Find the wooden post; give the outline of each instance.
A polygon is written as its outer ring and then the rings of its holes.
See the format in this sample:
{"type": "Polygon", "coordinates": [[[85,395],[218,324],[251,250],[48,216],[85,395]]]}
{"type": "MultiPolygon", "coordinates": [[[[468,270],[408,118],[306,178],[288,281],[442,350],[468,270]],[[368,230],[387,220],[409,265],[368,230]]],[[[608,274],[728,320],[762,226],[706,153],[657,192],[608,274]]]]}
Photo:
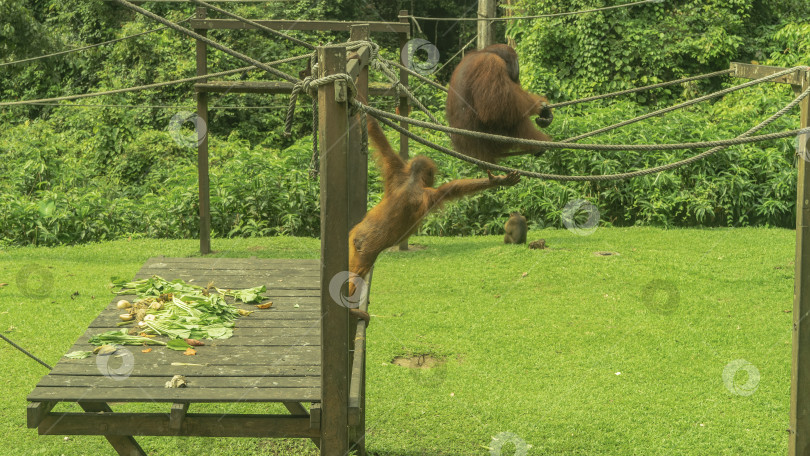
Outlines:
{"type": "MultiPolygon", "coordinates": [[[[350,120],[351,128],[349,138],[349,161],[348,168],[350,186],[349,191],[349,228],[351,228],[363,219],[367,211],[368,152],[361,147],[362,135],[360,117],[356,116],[350,120]]],[[[358,91],[358,97],[362,100],[368,100],[368,66],[363,66],[355,84],[358,91]]],[[[352,25],[351,30],[350,41],[366,40],[369,38],[369,25],[352,25]]]]}
{"type": "Polygon", "coordinates": [[[493,22],[485,19],[495,18],[496,14],[496,0],[478,0],[478,12],[477,31],[478,35],[477,44],[477,49],[482,49],[494,43],[493,36],[493,22]]]}
{"type": "MultiPolygon", "coordinates": [[[[211,224],[210,205],[209,172],[208,143],[208,92],[197,91],[197,117],[203,121],[204,128],[197,128],[198,138],[198,174],[199,202],[200,254],[211,254],[210,239],[210,228],[211,224]]],[[[207,44],[201,41],[196,41],[196,63],[197,75],[207,74],[207,44]]],[[[196,10],[196,19],[205,19],[207,15],[206,9],[199,6],[196,10]]],[[[207,30],[198,29],[194,30],[203,36],[207,36],[207,30]]],[[[208,80],[202,80],[203,84],[208,80]]]]}
{"type": "MultiPolygon", "coordinates": [[[[801,152],[798,161],[798,175],[796,229],[796,246],[794,286],[793,323],[790,416],[789,456],[804,456],[810,454],[810,320],[805,318],[810,312],[810,172],[808,160],[809,135],[803,135],[798,138],[805,144],[798,144],[797,152],[801,152]]],[[[801,129],[810,126],[810,98],[805,98],[801,103],[801,129]]],[[[801,90],[806,90],[810,84],[810,71],[804,70],[801,90]]]]}
{"type": "MultiPolygon", "coordinates": [[[[409,159],[409,139],[406,134],[400,133],[400,157],[407,162],[409,159]]],[[[408,116],[410,110],[408,96],[400,96],[398,109],[399,115],[408,116]]],[[[400,56],[402,55],[404,48],[407,44],[409,39],[409,34],[405,33],[399,33],[399,40],[400,56]]],[[[408,87],[408,73],[400,68],[399,74],[401,86],[408,87]]],[[[399,21],[408,23],[408,10],[399,10],[399,21]]],[[[406,238],[399,244],[399,251],[408,251],[408,238],[406,238]]],[[[407,130],[410,124],[401,121],[400,126],[407,130]]],[[[409,54],[409,57],[413,58],[415,57],[409,54]]]]}
{"type": "MultiPolygon", "coordinates": [[[[336,85],[340,81],[318,87],[320,152],[321,256],[321,427],[321,456],[345,456],[349,449],[348,407],[350,366],[349,359],[349,309],[340,305],[330,293],[330,283],[333,277],[348,270],[348,140],[347,133],[349,128],[347,102],[336,100],[336,85]]],[[[325,46],[318,48],[319,77],[346,71],[346,46],[325,46]]]]}
{"type": "MultiPolygon", "coordinates": [[[[362,148],[362,124],[360,120],[360,114],[352,118],[350,122],[351,126],[349,137],[348,166],[348,187],[349,229],[361,221],[367,212],[368,154],[368,150],[362,148]]],[[[360,416],[359,421],[351,430],[350,437],[352,449],[360,456],[365,456],[365,399],[362,389],[359,399],[360,416]]],[[[363,65],[355,83],[359,99],[368,101],[368,65],[363,65]]],[[[352,25],[350,36],[351,41],[367,40],[369,36],[369,25],[352,25]]],[[[348,336],[347,344],[354,349],[355,345],[356,327],[351,327],[348,336]]],[[[365,379],[365,370],[351,374],[362,377],[349,380],[354,382],[361,381],[364,385],[365,379]]],[[[356,350],[349,359],[354,367],[354,356],[358,356],[356,350]]],[[[365,349],[359,355],[365,357],[365,349]]]]}

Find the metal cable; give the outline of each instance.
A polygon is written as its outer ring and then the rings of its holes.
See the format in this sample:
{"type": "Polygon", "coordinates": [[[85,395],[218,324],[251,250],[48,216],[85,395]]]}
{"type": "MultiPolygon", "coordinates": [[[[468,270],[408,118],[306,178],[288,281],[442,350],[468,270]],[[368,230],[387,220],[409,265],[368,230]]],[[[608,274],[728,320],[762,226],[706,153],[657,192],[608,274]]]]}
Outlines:
{"type": "Polygon", "coordinates": [[[0,338],[1,338],[18,350],[47,368],[52,371],[53,367],[49,365],[37,357],[21,347],[11,340],[2,334],[0,334],[0,338]]]}
{"type": "MultiPolygon", "coordinates": [[[[31,100],[25,100],[10,102],[0,102],[0,107],[5,106],[35,104],[63,101],[92,97],[137,91],[150,89],[177,84],[196,81],[209,78],[229,75],[256,69],[259,69],[254,65],[241,68],[176,80],[146,85],[106,91],[43,99],[31,100]]],[[[292,57],[270,62],[263,65],[277,65],[305,59],[310,57],[308,54],[300,56],[292,57]]]]}
{"type": "Polygon", "coordinates": [[[608,98],[632,93],[642,91],[649,90],[701,79],[729,74],[734,72],[736,70],[730,69],[714,72],[660,83],[631,89],[593,96],[575,100],[551,104],[547,105],[551,108],[557,108],[580,103],[588,102],[600,99],[608,98]]]}
{"type": "MultiPolygon", "coordinates": [[[[128,36],[86,46],[62,51],[50,54],[4,63],[0,63],[0,67],[33,61],[66,54],[85,50],[133,38],[144,35],[163,30],[169,27],[164,26],[128,36]]],[[[177,23],[186,22],[195,16],[192,15],[188,18],[177,23]]]]}
{"type": "Polygon", "coordinates": [[[171,22],[160,16],[137,6],[126,0],[113,0],[124,6],[169,27],[176,31],[185,35],[203,42],[214,48],[246,62],[269,73],[293,83],[300,81],[300,79],[264,64],[257,60],[233,50],[195,32],[171,22]]]}

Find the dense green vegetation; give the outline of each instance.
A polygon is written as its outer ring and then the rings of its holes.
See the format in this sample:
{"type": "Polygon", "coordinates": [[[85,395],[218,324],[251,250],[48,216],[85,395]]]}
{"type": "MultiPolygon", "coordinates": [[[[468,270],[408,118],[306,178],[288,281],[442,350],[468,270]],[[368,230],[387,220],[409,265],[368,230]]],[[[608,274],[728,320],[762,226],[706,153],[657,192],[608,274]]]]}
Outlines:
{"type": "MultiPolygon", "coordinates": [[[[196,151],[169,128],[174,115],[194,108],[191,86],[187,85],[46,105],[0,106],[0,245],[77,243],[123,237],[196,237],[196,151]]],[[[520,21],[509,26],[508,34],[517,38],[524,85],[559,101],[727,68],[730,61],[750,61],[785,66],[810,63],[810,5],[801,0],[712,2],[679,0],[561,18],[520,21]]],[[[620,182],[569,184],[524,180],[517,186],[467,198],[430,217],[421,232],[436,235],[499,233],[507,211],[521,209],[534,227],[561,226],[560,212],[571,199],[587,198],[600,209],[602,225],[711,226],[793,226],[795,205],[795,139],[732,147],[707,160],[679,170],[620,182]]],[[[216,237],[292,234],[315,237],[319,232],[318,181],[309,177],[311,114],[308,97],[301,97],[291,138],[282,134],[287,98],[222,93],[211,97],[212,110],[208,130],[211,146],[212,228],[216,237]]],[[[165,30],[98,48],[0,68],[0,101],[49,97],[133,86],[194,75],[194,42],[165,30]]],[[[107,1],[52,1],[0,0],[0,64],[149,30],[158,26],[107,1]]],[[[586,140],[595,143],[646,143],[708,140],[734,137],[778,110],[794,96],[788,87],[766,84],[586,140]]],[[[569,137],[743,81],[723,78],[560,109],[549,133],[556,138],[569,137]]],[[[521,157],[507,162],[515,167],[562,174],[604,174],[668,163],[700,151],[690,150],[651,153],[552,151],[539,158],[521,157]]],[[[396,12],[410,2],[303,1],[227,6],[249,17],[396,20],[396,12]]],[[[213,31],[209,36],[263,61],[303,54],[305,49],[250,31],[213,31]]],[[[471,34],[471,24],[438,27],[436,22],[422,21],[423,36],[437,43],[444,63],[471,34]]],[[[517,2],[518,15],[605,6],[601,1],[581,0],[570,2],[517,2]]],[[[426,153],[439,163],[441,180],[482,175],[473,167],[414,145],[411,153],[426,153]]],[[[444,0],[414,11],[419,16],[470,15],[468,2],[444,0]]],[[[147,8],[179,22],[191,16],[194,7],[177,3],[146,3],[147,8]]],[[[210,72],[240,67],[244,63],[213,50],[209,54],[210,72]]],[[[444,96],[422,85],[416,93],[442,118],[444,96]]],[[[762,133],[798,128],[797,110],[766,129],[762,133]]],[[[342,34],[297,34],[313,43],[346,39],[342,34]]],[[[388,56],[397,55],[393,37],[375,36],[388,56]]],[[[370,173],[371,205],[381,197],[378,175],[370,173]]],[[[447,145],[447,137],[419,129],[419,133],[447,145]]],[[[296,75],[302,64],[287,64],[280,69],[296,75]]],[[[393,101],[380,99],[372,103],[393,110],[393,101]]],[[[267,79],[261,72],[250,72],[243,79],[267,79]]],[[[187,122],[179,133],[194,135],[187,122]]]]}
{"type": "MultiPolygon", "coordinates": [[[[507,431],[532,447],[527,455],[629,456],[634,455],[786,455],[788,445],[794,233],[784,229],[666,229],[642,228],[600,228],[588,237],[554,229],[529,231],[529,239],[545,238],[550,249],[537,251],[501,243],[497,236],[457,238],[414,237],[412,241],[428,247],[421,251],[383,253],[375,266],[367,365],[367,444],[372,456],[434,455],[491,455],[492,438],[507,431]],[[413,370],[393,364],[394,357],[431,354],[447,362],[430,370],[413,370]],[[749,370],[726,371],[744,360],[756,369],[756,381],[749,370]],[[597,250],[619,253],[608,257],[593,255],[597,250]]],[[[0,253],[0,295],[0,331],[47,362],[54,365],[112,298],[107,285],[110,276],[131,277],[152,255],[191,257],[199,250],[197,241],[143,239],[54,247],[24,247],[0,253]],[[15,278],[35,269],[49,271],[26,283],[15,278]]],[[[41,436],[25,426],[25,398],[47,370],[6,343],[0,343],[0,422],[4,455],[112,455],[113,449],[101,436],[41,436]]],[[[165,456],[206,455],[317,455],[312,443],[304,439],[137,437],[148,454],[165,456]]],[[[320,244],[313,238],[274,237],[214,240],[215,257],[318,258],[320,244]]],[[[286,413],[280,404],[192,404],[189,413],[286,413]]],[[[168,413],[170,404],[116,404],[111,405],[115,411],[168,413]]],[[[55,411],[80,411],[75,404],[58,404],[55,411]]],[[[520,454],[507,444],[502,456],[520,454]]]]}

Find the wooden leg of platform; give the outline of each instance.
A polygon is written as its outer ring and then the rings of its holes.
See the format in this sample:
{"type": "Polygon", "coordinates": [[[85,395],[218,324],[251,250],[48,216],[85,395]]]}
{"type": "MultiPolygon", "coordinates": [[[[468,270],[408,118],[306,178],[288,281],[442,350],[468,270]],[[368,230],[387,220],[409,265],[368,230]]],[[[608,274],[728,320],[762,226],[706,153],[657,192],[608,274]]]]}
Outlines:
{"type": "MultiPolygon", "coordinates": [[[[306,409],[301,403],[297,402],[283,402],[284,406],[287,408],[291,415],[296,416],[305,416],[309,417],[310,415],[306,409]]],[[[313,443],[320,449],[320,440],[317,438],[312,438],[313,443]]]]}
{"type": "MultiPolygon", "coordinates": [[[[147,456],[144,451],[132,436],[104,436],[120,456],[147,456]]],[[[86,412],[104,412],[111,413],[112,410],[107,403],[101,402],[78,402],[79,406],[86,412]]]]}

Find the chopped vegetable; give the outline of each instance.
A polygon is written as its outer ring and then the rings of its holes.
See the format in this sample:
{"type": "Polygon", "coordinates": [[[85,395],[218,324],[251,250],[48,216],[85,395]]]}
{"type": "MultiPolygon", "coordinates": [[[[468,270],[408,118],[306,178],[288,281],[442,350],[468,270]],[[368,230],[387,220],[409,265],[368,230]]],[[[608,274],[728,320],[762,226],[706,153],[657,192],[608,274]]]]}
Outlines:
{"type": "Polygon", "coordinates": [[[74,359],[84,359],[92,355],[92,351],[74,351],[63,356],[67,357],[65,358],[74,359]]]}

